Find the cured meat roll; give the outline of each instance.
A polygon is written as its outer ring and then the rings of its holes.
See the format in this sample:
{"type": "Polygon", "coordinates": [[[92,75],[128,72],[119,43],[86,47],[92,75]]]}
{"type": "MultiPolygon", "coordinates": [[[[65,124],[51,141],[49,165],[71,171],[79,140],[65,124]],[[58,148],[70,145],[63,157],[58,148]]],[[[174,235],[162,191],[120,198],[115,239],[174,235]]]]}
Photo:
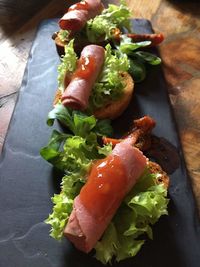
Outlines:
{"type": "Polygon", "coordinates": [[[146,157],[128,141],[117,144],[110,155],[94,164],[92,168],[86,184],[82,188],[79,195],[74,199],[73,209],[67,224],[64,230],[64,234],[80,251],[88,252],[92,250],[102,235],[115,214],[125,196],[132,188],[145,169],[147,161],[146,157]]]}
{"type": "Polygon", "coordinates": [[[105,55],[105,51],[103,47],[95,45],[88,45],[82,50],[81,54],[76,71],[74,73],[71,80],[63,94],[61,100],[62,104],[68,107],[79,110],[83,110],[87,108],[90,93],[95,82],[101,71],[104,61],[105,55]]]}
{"type": "Polygon", "coordinates": [[[101,13],[104,8],[104,7],[100,0],[85,0],[73,5],[69,8],[67,13],[59,20],[59,25],[61,29],[70,31],[75,32],[81,30],[89,19],[93,18],[101,13]]]}

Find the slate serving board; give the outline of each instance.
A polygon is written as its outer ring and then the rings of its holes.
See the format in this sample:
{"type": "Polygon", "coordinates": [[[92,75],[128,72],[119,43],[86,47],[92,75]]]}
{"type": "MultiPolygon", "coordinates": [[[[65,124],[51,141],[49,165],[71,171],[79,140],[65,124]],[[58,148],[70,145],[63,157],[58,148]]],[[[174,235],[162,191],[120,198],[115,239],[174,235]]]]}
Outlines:
{"type": "MultiPolygon", "coordinates": [[[[18,100],[10,125],[0,162],[0,267],[51,267],[99,267],[103,265],[95,260],[92,256],[79,252],[66,240],[58,242],[49,237],[49,226],[43,223],[52,209],[51,196],[58,191],[58,183],[53,179],[55,175],[50,164],[44,161],[39,154],[40,148],[46,145],[50,136],[52,129],[46,125],[46,118],[48,113],[52,108],[52,103],[57,83],[57,66],[59,61],[54,44],[51,39],[52,33],[57,30],[57,20],[47,20],[42,23],[39,29],[31,51],[18,100]]],[[[135,258],[113,264],[119,267],[167,267],[171,266],[182,267],[200,267],[200,226],[190,183],[185,166],[173,116],[168,98],[166,84],[162,74],[161,66],[151,69],[146,81],[136,87],[133,100],[125,113],[113,123],[117,134],[124,133],[128,128],[132,119],[148,114],[158,121],[154,134],[165,138],[177,147],[181,162],[179,167],[171,176],[171,185],[169,191],[170,202],[169,209],[169,216],[163,216],[153,228],[154,240],[146,242],[143,248],[135,258]]],[[[150,23],[145,20],[133,20],[134,31],[142,33],[153,32],[150,23]]],[[[60,126],[56,124],[54,128],[60,126]]]]}

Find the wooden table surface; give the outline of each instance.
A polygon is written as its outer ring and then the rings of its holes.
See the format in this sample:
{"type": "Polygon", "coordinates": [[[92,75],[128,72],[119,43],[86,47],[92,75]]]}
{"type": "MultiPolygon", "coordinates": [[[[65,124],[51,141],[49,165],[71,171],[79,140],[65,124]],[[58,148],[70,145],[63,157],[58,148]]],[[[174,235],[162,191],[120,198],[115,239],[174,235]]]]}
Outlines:
{"type": "MultiPolygon", "coordinates": [[[[200,63],[199,59],[200,51],[200,17],[198,16],[200,9],[200,3],[191,1],[153,0],[126,0],[135,18],[146,18],[151,20],[155,31],[164,33],[165,37],[165,41],[160,46],[160,51],[163,62],[164,71],[168,85],[168,89],[176,120],[187,166],[196,198],[199,211],[200,212],[200,121],[200,63]]],[[[4,0],[0,0],[0,23],[1,27],[0,34],[0,73],[1,77],[0,90],[0,151],[1,151],[9,123],[16,101],[31,45],[38,25],[43,19],[61,16],[67,6],[77,1],[51,0],[53,1],[41,0],[30,1],[20,0],[10,1],[4,0]]],[[[110,1],[102,1],[105,3],[110,1]]]]}

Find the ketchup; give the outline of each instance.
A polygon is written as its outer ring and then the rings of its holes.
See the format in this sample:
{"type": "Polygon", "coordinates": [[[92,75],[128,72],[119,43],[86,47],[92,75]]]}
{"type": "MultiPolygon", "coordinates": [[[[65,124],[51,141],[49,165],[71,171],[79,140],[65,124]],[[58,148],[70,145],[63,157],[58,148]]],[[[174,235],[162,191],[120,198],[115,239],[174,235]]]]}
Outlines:
{"type": "Polygon", "coordinates": [[[125,169],[119,157],[115,155],[109,155],[106,159],[100,160],[93,166],[87,182],[81,190],[80,194],[80,198],[82,202],[86,209],[98,219],[102,219],[106,216],[112,213],[112,209],[117,209],[121,202],[126,192],[127,178],[125,169]]]}
{"type": "Polygon", "coordinates": [[[81,57],[78,62],[78,66],[74,74],[73,73],[73,78],[80,77],[78,78],[88,79],[91,75],[95,69],[96,65],[96,60],[94,56],[88,56],[86,57],[81,57]]]}
{"type": "Polygon", "coordinates": [[[89,8],[89,4],[87,2],[83,1],[80,2],[71,6],[68,10],[68,11],[79,10],[86,10],[86,12],[89,8]]]}

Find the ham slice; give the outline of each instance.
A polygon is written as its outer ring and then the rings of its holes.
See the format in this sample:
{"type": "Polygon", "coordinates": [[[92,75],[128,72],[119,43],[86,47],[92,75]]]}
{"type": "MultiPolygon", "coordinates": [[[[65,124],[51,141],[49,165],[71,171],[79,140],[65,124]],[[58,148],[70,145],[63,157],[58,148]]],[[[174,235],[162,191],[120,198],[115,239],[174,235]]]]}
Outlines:
{"type": "MultiPolygon", "coordinates": [[[[136,182],[143,172],[146,165],[147,160],[145,156],[136,148],[132,146],[132,145],[129,139],[128,141],[122,142],[116,145],[111,154],[113,156],[117,156],[120,160],[123,167],[125,171],[126,180],[125,189],[117,192],[117,196],[118,200],[114,202],[110,201],[106,202],[105,210],[109,210],[109,212],[104,214],[104,216],[100,217],[94,215],[84,204],[82,200],[81,195],[82,189],[78,196],[74,199],[73,209],[67,224],[64,230],[64,234],[74,245],[78,249],[87,253],[92,250],[100,238],[115,214],[121,203],[123,199],[126,195],[132,188],[136,182]]],[[[109,179],[112,179],[112,184],[114,184],[117,178],[118,173],[117,171],[115,176],[110,176],[109,179]]]]}
{"type": "Polygon", "coordinates": [[[61,29],[66,30],[73,32],[75,32],[81,30],[85,25],[88,20],[100,14],[104,8],[103,3],[102,5],[101,0],[85,0],[87,1],[82,1],[76,4],[71,6],[68,11],[59,21],[59,25],[61,29]]]}
{"type": "Polygon", "coordinates": [[[103,47],[95,45],[88,45],[82,50],[81,55],[79,61],[80,62],[84,59],[85,61],[89,60],[90,62],[92,58],[92,67],[90,63],[85,65],[83,73],[80,76],[80,72],[79,68],[76,70],[71,80],[63,94],[61,100],[63,105],[64,105],[73,109],[79,110],[83,110],[87,107],[90,94],[93,86],[101,71],[102,67],[104,63],[105,51],[103,47]]]}

